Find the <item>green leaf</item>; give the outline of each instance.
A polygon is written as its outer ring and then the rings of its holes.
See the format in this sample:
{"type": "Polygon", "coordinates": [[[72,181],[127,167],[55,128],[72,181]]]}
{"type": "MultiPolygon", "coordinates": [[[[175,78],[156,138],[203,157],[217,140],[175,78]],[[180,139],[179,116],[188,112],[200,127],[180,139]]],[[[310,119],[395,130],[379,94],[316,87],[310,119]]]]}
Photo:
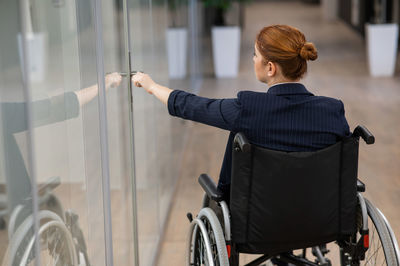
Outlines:
{"type": "Polygon", "coordinates": [[[246,2],[251,2],[251,0],[202,0],[203,4],[207,7],[209,7],[220,8],[224,10],[228,10],[231,6],[233,2],[245,3],[246,2]]]}

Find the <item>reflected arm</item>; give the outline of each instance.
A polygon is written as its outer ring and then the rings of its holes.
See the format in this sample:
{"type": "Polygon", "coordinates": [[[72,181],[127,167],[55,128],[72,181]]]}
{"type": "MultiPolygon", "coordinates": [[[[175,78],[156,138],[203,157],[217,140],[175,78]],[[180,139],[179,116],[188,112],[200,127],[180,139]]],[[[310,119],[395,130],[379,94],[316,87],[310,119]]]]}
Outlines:
{"type": "MultiPolygon", "coordinates": [[[[88,87],[75,92],[79,102],[79,106],[81,107],[83,106],[95,98],[98,94],[98,88],[97,84],[92,86],[88,87]]],[[[121,76],[119,73],[115,72],[105,76],[105,86],[106,92],[110,87],[114,87],[119,86],[119,85],[121,81],[121,76]]]]}
{"type": "MultiPolygon", "coordinates": [[[[78,116],[79,110],[78,100],[76,94],[72,92],[68,92],[63,94],[46,99],[31,102],[33,125],[36,127],[61,121],[78,116]]],[[[9,103],[2,103],[2,115],[8,132],[13,133],[19,132],[27,130],[27,125],[26,110],[27,106],[25,102],[11,102],[9,103]]]]}
{"type": "Polygon", "coordinates": [[[73,92],[76,94],[79,104],[80,107],[84,106],[86,104],[92,100],[93,98],[97,96],[98,92],[98,86],[96,85],[95,85],[73,92]]]}

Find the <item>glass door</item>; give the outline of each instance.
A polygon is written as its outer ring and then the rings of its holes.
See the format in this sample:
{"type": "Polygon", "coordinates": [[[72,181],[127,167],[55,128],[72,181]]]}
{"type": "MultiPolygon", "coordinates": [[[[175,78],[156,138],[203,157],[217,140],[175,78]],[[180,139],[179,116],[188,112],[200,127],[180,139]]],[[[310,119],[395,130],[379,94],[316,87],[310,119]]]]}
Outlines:
{"type": "Polygon", "coordinates": [[[125,60],[122,9],[118,2],[102,1],[68,1],[64,0],[42,1],[27,0],[15,1],[1,1],[1,34],[8,38],[1,38],[0,67],[1,134],[0,167],[0,259],[4,265],[134,265],[134,251],[133,230],[134,226],[133,203],[132,139],[130,122],[129,79],[122,78],[116,73],[124,72],[125,60]]]}
{"type": "Polygon", "coordinates": [[[5,265],[18,265],[25,255],[35,251],[36,241],[27,247],[38,231],[34,218],[38,216],[38,197],[31,191],[37,191],[35,176],[30,175],[33,169],[31,138],[27,132],[32,130],[32,125],[29,121],[27,109],[29,102],[25,88],[26,84],[22,74],[23,70],[20,57],[24,52],[21,42],[20,22],[18,15],[19,4],[15,1],[0,1],[0,8],[1,17],[0,22],[0,31],[3,36],[12,36],[12,38],[0,38],[0,141],[0,261],[5,265]],[[16,237],[21,232],[25,235],[23,239],[16,237]]]}
{"type": "Polygon", "coordinates": [[[94,0],[90,1],[62,0],[41,1],[33,0],[0,0],[0,90],[0,262],[4,265],[139,265],[154,264],[179,171],[186,126],[181,121],[169,117],[166,107],[142,89],[131,87],[129,72],[134,70],[149,73],[158,83],[169,86],[166,48],[167,12],[166,1],[146,0],[94,0]]]}

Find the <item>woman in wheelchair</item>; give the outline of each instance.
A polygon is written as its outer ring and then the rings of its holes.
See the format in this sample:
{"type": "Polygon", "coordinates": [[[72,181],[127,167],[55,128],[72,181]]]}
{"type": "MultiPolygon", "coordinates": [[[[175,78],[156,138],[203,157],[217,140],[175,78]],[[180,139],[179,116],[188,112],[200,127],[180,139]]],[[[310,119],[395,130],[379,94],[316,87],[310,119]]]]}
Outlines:
{"type": "Polygon", "coordinates": [[[351,134],[345,115],[343,103],[339,100],[312,94],[300,81],[307,70],[307,61],[317,59],[317,50],[298,29],[285,25],[273,25],[263,28],[257,35],[254,46],[254,69],[257,80],[268,85],[269,89],[265,92],[241,91],[233,99],[211,99],[178,90],[173,90],[155,83],[148,74],[138,73],[131,78],[135,86],[141,87],[167,105],[169,114],[230,131],[217,188],[208,175],[202,174],[198,180],[206,192],[202,209],[195,219],[190,215],[191,225],[187,261],[188,265],[239,265],[239,253],[263,254],[260,258],[246,265],[257,265],[271,258],[273,262],[282,265],[289,263],[297,265],[329,265],[333,263],[343,265],[377,264],[398,265],[398,252],[396,241],[386,220],[378,210],[358,193],[365,189],[357,180],[358,142],[360,136],[369,144],[374,143],[374,138],[365,127],[359,127],[351,134]],[[337,260],[327,257],[328,250],[325,245],[334,240],[339,250],[337,260]],[[311,247],[315,260],[310,260],[306,247],[311,247]],[[302,253],[296,255],[291,251],[301,249],[302,253]],[[373,234],[369,240],[368,228],[373,234]]]}

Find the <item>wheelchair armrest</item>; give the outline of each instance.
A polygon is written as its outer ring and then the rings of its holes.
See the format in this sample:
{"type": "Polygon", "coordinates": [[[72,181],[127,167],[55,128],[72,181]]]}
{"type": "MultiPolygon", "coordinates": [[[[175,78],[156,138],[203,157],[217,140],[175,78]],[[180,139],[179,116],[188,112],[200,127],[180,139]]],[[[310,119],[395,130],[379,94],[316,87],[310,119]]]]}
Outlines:
{"type": "Polygon", "coordinates": [[[374,136],[372,134],[365,126],[360,125],[358,126],[357,126],[353,132],[353,136],[358,137],[362,137],[364,141],[368,144],[374,144],[375,140],[374,136]]]}
{"type": "Polygon", "coordinates": [[[211,178],[211,177],[206,174],[201,174],[198,179],[198,181],[208,196],[208,197],[217,202],[221,202],[223,199],[223,193],[219,190],[214,182],[211,178]]]}
{"type": "Polygon", "coordinates": [[[38,195],[41,196],[46,195],[44,194],[48,193],[54,189],[61,184],[60,178],[59,176],[55,176],[48,179],[45,183],[41,184],[38,185],[38,195]]]}
{"type": "Polygon", "coordinates": [[[361,181],[357,179],[357,192],[365,192],[365,184],[361,181]]]}
{"type": "Polygon", "coordinates": [[[239,151],[240,150],[243,152],[249,152],[251,147],[249,142],[246,137],[243,133],[240,132],[236,134],[234,138],[234,144],[235,150],[239,151]]]}

